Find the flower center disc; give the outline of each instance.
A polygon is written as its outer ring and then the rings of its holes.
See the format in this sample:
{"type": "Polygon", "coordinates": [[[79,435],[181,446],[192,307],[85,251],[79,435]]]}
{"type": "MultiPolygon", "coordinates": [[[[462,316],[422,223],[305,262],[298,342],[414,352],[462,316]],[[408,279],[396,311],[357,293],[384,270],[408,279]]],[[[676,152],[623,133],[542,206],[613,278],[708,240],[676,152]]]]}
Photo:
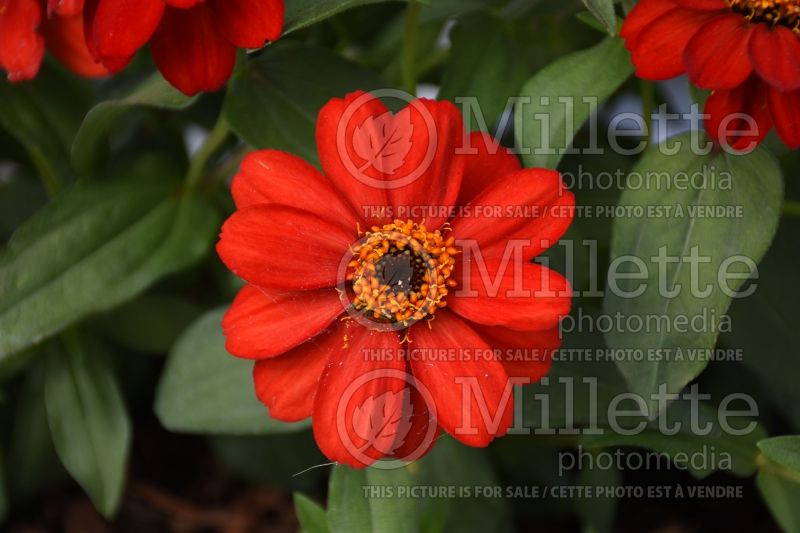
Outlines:
{"type": "Polygon", "coordinates": [[[743,15],[752,23],[766,23],[773,26],[778,25],[782,25],[788,27],[792,30],[800,35],[800,0],[727,0],[732,10],[743,15]]]}
{"type": "Polygon", "coordinates": [[[450,279],[458,252],[454,245],[454,237],[445,239],[440,230],[429,232],[423,223],[396,220],[390,224],[373,227],[353,249],[353,258],[348,265],[347,279],[351,282],[354,295],[353,306],[368,319],[375,322],[406,327],[427,317],[432,317],[438,309],[446,306],[446,298],[449,288],[455,287],[455,280],[450,279]]]}

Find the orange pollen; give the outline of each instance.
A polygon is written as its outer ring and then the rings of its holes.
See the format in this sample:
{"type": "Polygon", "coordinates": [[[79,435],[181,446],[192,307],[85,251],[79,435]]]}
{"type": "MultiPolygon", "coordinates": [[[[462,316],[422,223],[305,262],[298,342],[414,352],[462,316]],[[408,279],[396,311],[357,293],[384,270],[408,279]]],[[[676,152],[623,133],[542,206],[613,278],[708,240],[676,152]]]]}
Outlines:
{"type": "Polygon", "coordinates": [[[781,25],[786,26],[799,35],[800,35],[800,0],[726,0],[734,12],[744,15],[750,23],[766,23],[772,26],[781,25]]]}
{"type": "Polygon", "coordinates": [[[399,324],[406,327],[427,317],[433,317],[437,310],[446,306],[446,295],[456,284],[451,276],[455,263],[455,256],[461,252],[455,246],[455,237],[445,238],[440,230],[428,231],[423,223],[397,220],[390,224],[372,227],[352,250],[353,258],[348,265],[347,281],[352,282],[353,306],[368,319],[380,323],[399,324]]]}

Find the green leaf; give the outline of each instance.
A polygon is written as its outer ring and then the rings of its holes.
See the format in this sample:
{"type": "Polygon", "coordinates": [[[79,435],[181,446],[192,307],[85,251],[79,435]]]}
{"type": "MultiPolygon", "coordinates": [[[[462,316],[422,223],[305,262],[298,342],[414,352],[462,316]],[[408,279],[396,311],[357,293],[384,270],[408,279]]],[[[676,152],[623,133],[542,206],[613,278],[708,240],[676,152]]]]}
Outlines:
{"type": "Polygon", "coordinates": [[[98,160],[108,149],[107,141],[109,132],[113,124],[124,114],[142,107],[175,110],[185,109],[196,101],[196,97],[186,96],[166,82],[160,74],[156,73],[124,97],[102,102],[91,109],[81,124],[71,148],[71,156],[76,169],[85,174],[91,174],[97,167],[98,160]]]}
{"type": "Polygon", "coordinates": [[[800,436],[780,436],[762,440],[758,444],[759,449],[772,461],[786,468],[788,468],[796,472],[800,475],[800,436]]]}
{"type": "Polygon", "coordinates": [[[419,531],[416,521],[417,515],[417,505],[415,499],[397,494],[398,489],[413,485],[413,479],[408,467],[393,469],[371,468],[356,471],[346,466],[335,466],[330,481],[328,503],[328,525],[332,533],[348,533],[358,531],[369,531],[377,533],[410,533],[419,531]],[[390,495],[379,492],[387,487],[395,493],[390,495]],[[378,494],[370,494],[374,489],[378,494]]]}
{"type": "MultiPolygon", "coordinates": [[[[478,124],[473,130],[485,129],[491,131],[505,109],[510,97],[517,94],[525,79],[527,70],[525,64],[519,61],[515,54],[519,46],[512,38],[505,24],[489,12],[477,12],[460,17],[450,34],[452,45],[448,63],[444,73],[438,98],[454,101],[459,97],[476,97],[486,125],[478,124]]],[[[469,125],[473,124],[474,118],[465,107],[465,122],[469,125]]]]}
{"type": "Polygon", "coordinates": [[[302,528],[303,533],[327,533],[329,532],[325,510],[318,504],[300,493],[295,492],[293,496],[296,514],[302,528]]]}
{"type": "Polygon", "coordinates": [[[330,50],[296,43],[283,43],[268,47],[261,56],[248,64],[231,82],[225,102],[224,113],[233,130],[254,148],[270,148],[288,151],[310,162],[317,161],[315,134],[316,118],[320,109],[333,97],[339,97],[356,90],[373,90],[381,87],[382,83],[376,74],[343,58],[330,50]]]}
{"type": "Polygon", "coordinates": [[[757,477],[757,486],[765,503],[782,529],[787,533],[800,533],[800,508],[797,504],[800,500],[800,484],[784,478],[767,470],[761,470],[757,477]]]}
{"type": "Polygon", "coordinates": [[[617,364],[632,391],[649,400],[663,383],[670,393],[678,392],[704,369],[708,361],[704,351],[714,348],[722,320],[732,299],[721,288],[725,282],[729,293],[739,291],[744,279],[719,280],[720,273],[747,274],[741,262],[725,265],[730,258],[745,257],[756,263],[763,257],[776,231],[782,202],[782,179],[780,170],[772,156],[762,148],[748,155],[708,157],[693,154],[688,134],[669,142],[680,142],[682,150],[674,155],[666,155],[656,147],[644,156],[632,175],[662,177],[660,184],[626,189],[620,201],[620,208],[631,213],[640,208],[645,215],[620,217],[614,221],[612,259],[622,258],[614,269],[620,275],[642,276],[634,279],[619,279],[616,290],[606,289],[604,304],[606,314],[619,317],[624,325],[632,318],[652,322],[648,317],[665,317],[671,327],[661,325],[622,331],[614,329],[606,335],[607,344],[613,349],[640,350],[644,358],[621,357],[617,364]],[[740,211],[720,217],[704,216],[693,210],[705,206],[728,208],[740,211]],[[674,177],[682,173],[698,177],[680,186],[665,182],[664,176],[674,177]],[[660,206],[671,206],[672,212],[646,216],[660,206]],[[700,326],[675,327],[683,318],[700,326]],[[706,263],[689,263],[693,251],[706,263]],[[660,357],[650,357],[654,350],[663,350],[660,357]],[[681,259],[668,263],[658,256],[681,259]]]}
{"type": "Polygon", "coordinates": [[[125,473],[131,438],[131,425],[116,378],[107,355],[93,342],[86,342],[75,334],[64,336],[64,350],[54,344],[46,360],[45,395],[49,425],[57,453],[67,470],[85,490],[101,513],[107,517],[113,516],[120,502],[125,479],[125,473]]]}
{"type": "Polygon", "coordinates": [[[293,0],[286,3],[286,11],[284,25],[284,35],[315,24],[346,10],[362,5],[373,4],[383,2],[388,0],[293,0]]]}
{"type": "Polygon", "coordinates": [[[531,102],[517,105],[515,115],[515,128],[518,147],[521,151],[526,167],[556,168],[581,126],[589,117],[593,110],[612,95],[633,72],[628,53],[620,39],[609,38],[593,48],[568,55],[544,68],[523,86],[521,93],[522,98],[530,98],[531,102]],[[547,136],[543,138],[543,130],[547,136]]]}
{"type": "Polygon", "coordinates": [[[617,32],[617,18],[616,16],[614,0],[582,0],[584,4],[587,8],[602,25],[611,36],[615,36],[617,32]]]}
{"type": "Polygon", "coordinates": [[[157,391],[155,410],[160,421],[167,429],[177,432],[234,434],[245,435],[294,431],[308,426],[309,421],[292,424],[283,423],[270,418],[266,407],[259,402],[255,394],[252,381],[252,370],[253,362],[239,359],[227,353],[221,326],[222,318],[226,309],[222,308],[207,313],[197,320],[180,338],[170,354],[157,391]]]}
{"type": "Polygon", "coordinates": [[[122,179],[105,181],[81,181],[65,192],[20,228],[0,255],[0,360],[37,343],[92,313],[108,310],[134,297],[159,279],[189,266],[204,256],[210,248],[218,227],[218,214],[212,206],[200,198],[176,196],[174,183],[163,168],[146,159],[133,166],[122,179]]]}

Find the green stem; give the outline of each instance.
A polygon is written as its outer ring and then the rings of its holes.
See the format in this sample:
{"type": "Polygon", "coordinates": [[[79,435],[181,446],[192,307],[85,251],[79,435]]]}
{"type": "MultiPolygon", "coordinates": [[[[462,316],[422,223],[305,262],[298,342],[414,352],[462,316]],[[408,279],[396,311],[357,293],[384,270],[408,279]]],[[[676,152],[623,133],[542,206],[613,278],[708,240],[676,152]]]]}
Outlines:
{"type": "Polygon", "coordinates": [[[406,14],[404,38],[402,69],[403,85],[406,91],[411,95],[415,95],[417,87],[416,78],[416,42],[421,6],[417,0],[409,0],[406,14]]]}
{"type": "Polygon", "coordinates": [[[190,191],[195,189],[199,183],[210,159],[226,140],[230,132],[229,126],[223,115],[220,115],[216,124],[191,162],[186,176],[185,183],[186,189],[190,191]]]}
{"type": "Polygon", "coordinates": [[[800,202],[796,201],[786,201],[783,205],[782,211],[784,216],[796,217],[800,217],[800,202]]]}

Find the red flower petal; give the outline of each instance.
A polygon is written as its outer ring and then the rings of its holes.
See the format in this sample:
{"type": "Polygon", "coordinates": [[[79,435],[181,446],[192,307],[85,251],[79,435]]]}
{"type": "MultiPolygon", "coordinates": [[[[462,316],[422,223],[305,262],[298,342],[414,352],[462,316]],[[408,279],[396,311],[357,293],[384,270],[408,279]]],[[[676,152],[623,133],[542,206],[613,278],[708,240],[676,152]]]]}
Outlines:
{"type": "Polygon", "coordinates": [[[225,316],[222,324],[226,339],[226,348],[228,352],[241,358],[256,359],[275,357],[307,341],[329,326],[344,310],[337,292],[333,289],[300,292],[275,289],[262,289],[249,285],[242,288],[225,316]]]}
{"type": "Polygon", "coordinates": [[[90,78],[109,76],[109,71],[104,65],[93,58],[88,49],[85,40],[83,15],[79,14],[71,17],[58,17],[45,22],[42,28],[48,48],[65,66],[78,75],[90,78]]]}
{"type": "Polygon", "coordinates": [[[311,416],[320,378],[329,360],[343,351],[348,325],[344,322],[336,322],[333,326],[313,339],[278,357],[257,361],[254,366],[253,375],[256,393],[261,402],[267,406],[271,417],[288,422],[296,422],[311,416]]]}
{"type": "Polygon", "coordinates": [[[509,377],[529,378],[532,382],[536,382],[549,372],[552,362],[552,354],[561,344],[560,330],[556,327],[548,330],[529,332],[522,332],[499,326],[494,327],[471,324],[472,328],[494,349],[501,351],[501,362],[509,377]]]}
{"type": "Polygon", "coordinates": [[[626,46],[631,52],[637,75],[643,78],[653,80],[663,80],[673,78],[685,72],[683,57],[684,51],[689,41],[706,21],[713,17],[714,13],[694,11],[681,8],[675,8],[660,16],[648,26],[646,30],[637,34],[635,39],[626,40],[626,46]]]}
{"type": "Polygon", "coordinates": [[[526,259],[534,257],[554,244],[559,240],[571,223],[574,216],[574,195],[565,188],[559,172],[541,169],[526,169],[508,175],[492,184],[466,206],[463,214],[452,221],[453,236],[464,246],[477,244],[484,259],[503,257],[507,247],[522,239],[530,243],[525,248],[526,259]]]}
{"type": "Polygon", "coordinates": [[[706,89],[731,89],[740,85],[751,75],[753,68],[748,51],[752,27],[740,14],[730,14],[717,17],[706,23],[692,38],[687,45],[683,58],[687,72],[692,82],[699,87],[706,89]]]}
{"type": "Polygon", "coordinates": [[[52,17],[56,16],[61,17],[69,17],[83,13],[84,4],[84,0],[48,0],[47,5],[47,9],[48,17],[52,17]]]}
{"type": "Polygon", "coordinates": [[[166,79],[183,93],[190,96],[202,91],[214,91],[222,87],[231,75],[235,63],[236,47],[220,36],[216,29],[217,22],[211,9],[207,4],[200,4],[190,9],[179,9],[168,7],[158,28],[151,41],[151,49],[156,65],[166,79]]]}
{"type": "MultiPolygon", "coordinates": [[[[412,129],[410,141],[410,147],[403,163],[395,172],[395,176],[408,176],[410,183],[401,187],[388,189],[389,202],[394,208],[397,218],[409,218],[401,215],[406,209],[421,206],[433,207],[436,211],[419,218],[425,218],[427,227],[432,230],[438,229],[449,217],[449,213],[440,209],[454,206],[458,197],[464,170],[464,159],[456,155],[456,149],[463,144],[464,128],[461,113],[452,103],[445,101],[438,102],[422,99],[407,106],[396,115],[395,121],[402,123],[409,123],[412,129]]],[[[393,176],[386,176],[385,179],[391,180],[393,176]]]]}
{"type": "Polygon", "coordinates": [[[167,4],[173,7],[183,9],[187,9],[193,7],[198,4],[206,0],[165,0],[167,4]]]}
{"type": "Polygon", "coordinates": [[[283,25],[284,13],[284,0],[210,0],[211,6],[216,16],[218,28],[224,37],[239,48],[262,48],[267,41],[275,41],[280,37],[283,25]]]}
{"type": "Polygon", "coordinates": [[[93,56],[101,61],[114,71],[121,64],[126,64],[133,55],[150,40],[157,28],[164,12],[165,5],[163,0],[85,0],[84,17],[86,28],[87,44],[93,56]]]}
{"type": "Polygon", "coordinates": [[[38,72],[45,50],[44,38],[37,31],[42,19],[42,8],[37,0],[0,0],[0,66],[7,71],[9,81],[15,82],[34,78],[38,72]]]}
{"type": "Polygon", "coordinates": [[[633,43],[644,30],[671,10],[675,9],[675,5],[663,0],[640,0],[626,17],[620,32],[620,36],[626,41],[626,47],[630,50],[633,43]]]}
{"type": "Polygon", "coordinates": [[[789,92],[781,92],[771,87],[769,94],[769,102],[770,112],[777,131],[783,141],[789,148],[794,149],[800,148],[800,116],[800,90],[789,92]]]}
{"type": "Polygon", "coordinates": [[[735,150],[743,151],[754,148],[765,138],[772,126],[772,122],[768,102],[768,88],[757,76],[753,76],[738,88],[728,91],[715,91],[708,99],[705,108],[705,113],[709,115],[705,125],[709,134],[715,141],[726,144],[735,150]],[[747,116],[754,122],[748,121],[747,116]]]}
{"type": "Polygon", "coordinates": [[[461,319],[449,312],[439,312],[430,328],[426,324],[413,328],[410,361],[414,376],[422,382],[432,394],[435,402],[437,419],[442,428],[460,441],[472,446],[486,446],[496,437],[504,435],[513,421],[513,390],[501,363],[493,359],[489,345],[461,319]],[[465,390],[470,392],[470,404],[464,404],[465,390]],[[437,354],[449,354],[446,359],[437,354]]]}
{"type": "Polygon", "coordinates": [[[560,319],[569,313],[571,305],[571,290],[568,282],[561,274],[535,263],[522,262],[513,258],[506,264],[498,260],[469,262],[469,270],[461,274],[458,288],[448,296],[448,308],[473,322],[490,326],[502,326],[521,331],[544,331],[558,326],[560,319]]]}
{"type": "Polygon", "coordinates": [[[234,176],[232,184],[232,194],[238,209],[267,204],[288,206],[313,212],[321,218],[346,227],[356,228],[358,220],[349,205],[345,202],[327,179],[314,167],[294,155],[274,150],[262,150],[249,153],[243,162],[238,173],[234,176]]]}
{"type": "MultiPolygon", "coordinates": [[[[318,116],[316,131],[316,141],[321,163],[325,174],[350,203],[356,213],[365,219],[370,225],[383,222],[385,217],[373,212],[370,208],[379,208],[388,205],[388,197],[386,189],[358,179],[348,168],[354,166],[358,157],[353,146],[353,140],[356,135],[356,130],[369,121],[373,121],[389,112],[378,98],[367,97],[362,91],[347,95],[344,99],[332,99],[322,108],[318,116]],[[364,102],[356,107],[355,102],[360,101],[364,102]],[[349,120],[345,113],[350,116],[349,120]]],[[[362,128],[361,138],[366,135],[367,129],[362,128]]],[[[361,159],[362,166],[366,163],[361,159]]]]}
{"type": "Polygon", "coordinates": [[[712,11],[727,10],[729,6],[724,0],[668,0],[674,4],[689,9],[701,11],[712,11]]]}
{"type": "Polygon", "coordinates": [[[519,159],[507,149],[499,145],[490,134],[481,132],[473,132],[469,137],[470,147],[478,153],[465,155],[465,168],[459,196],[456,205],[466,205],[490,185],[521,168],[519,159]]]}
{"type": "Polygon", "coordinates": [[[257,286],[284,289],[305,290],[332,287],[336,285],[340,264],[349,247],[356,239],[355,230],[347,230],[328,222],[309,212],[281,206],[257,206],[238,211],[224,223],[217,251],[224,263],[237,275],[257,286]]]}
{"type": "Polygon", "coordinates": [[[800,89],[800,37],[788,28],[778,25],[774,29],[765,24],[757,24],[749,44],[749,51],[752,62],[759,76],[768,83],[782,91],[800,89]]]}
{"type": "Polygon", "coordinates": [[[413,407],[410,401],[410,391],[404,379],[392,376],[406,376],[405,356],[395,333],[379,333],[357,326],[351,328],[347,348],[333,352],[322,374],[315,399],[313,413],[313,430],[315,439],[323,453],[332,460],[358,468],[364,467],[394,451],[396,441],[405,439],[409,432],[413,407]],[[374,359],[373,354],[383,356],[374,359]]]}

